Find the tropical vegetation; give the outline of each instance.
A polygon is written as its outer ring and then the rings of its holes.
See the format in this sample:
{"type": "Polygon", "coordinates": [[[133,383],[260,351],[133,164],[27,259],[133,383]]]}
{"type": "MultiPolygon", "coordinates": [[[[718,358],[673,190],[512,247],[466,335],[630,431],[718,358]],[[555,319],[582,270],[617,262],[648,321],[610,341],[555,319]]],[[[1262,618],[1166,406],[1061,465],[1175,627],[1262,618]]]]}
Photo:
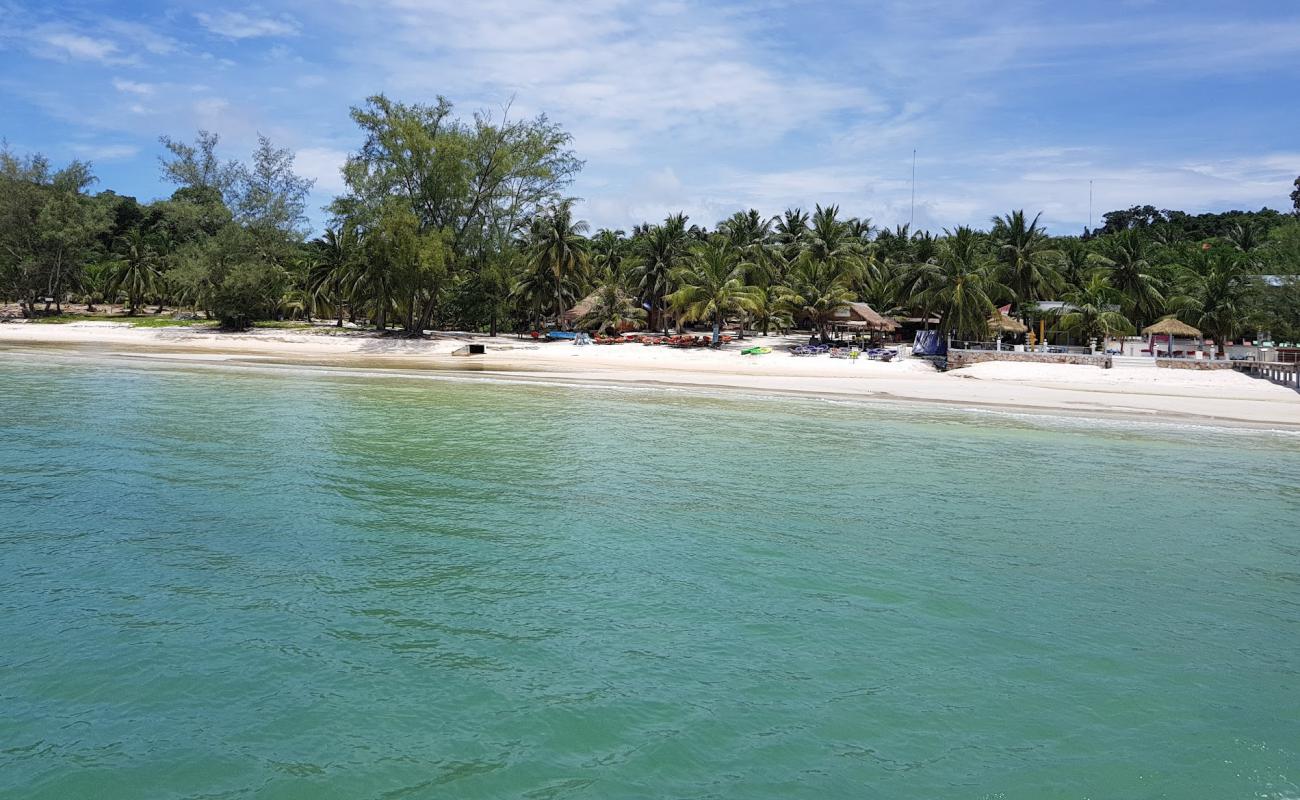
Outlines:
{"type": "Polygon", "coordinates": [[[569,192],[582,167],[567,132],[546,117],[457,116],[449,101],[407,105],[378,94],[352,110],[359,143],[342,168],[345,190],[329,204],[325,229],[312,236],[306,215],[311,182],[295,174],[293,154],[262,137],[247,162],[221,160],[218,135],[201,131],[192,142],[161,138],[162,176],[177,188],[166,198],[144,203],[109,190],[96,192],[92,165],[77,160],[58,169],[42,156],[0,150],[0,300],[25,317],[58,316],[68,304],[119,305],[128,316],[185,312],[235,330],[268,320],[323,320],[322,324],[367,326],[392,335],[418,336],[432,330],[519,331],[568,324],[605,332],[644,326],[658,331],[701,324],[716,338],[729,325],[763,334],[796,326],[825,333],[850,302],[867,302],[877,311],[963,339],[983,339],[998,308],[1077,342],[1131,332],[1172,314],[1220,342],[1244,335],[1300,340],[1300,182],[1291,196],[1292,213],[1268,209],[1200,214],[1142,206],[1105,213],[1101,227],[1072,236],[1053,236],[1033,212],[1014,208],[989,220],[985,230],[964,226],[934,234],[847,215],[834,205],[769,213],[744,208],[708,228],[679,212],[623,230],[589,230],[569,192]]]}

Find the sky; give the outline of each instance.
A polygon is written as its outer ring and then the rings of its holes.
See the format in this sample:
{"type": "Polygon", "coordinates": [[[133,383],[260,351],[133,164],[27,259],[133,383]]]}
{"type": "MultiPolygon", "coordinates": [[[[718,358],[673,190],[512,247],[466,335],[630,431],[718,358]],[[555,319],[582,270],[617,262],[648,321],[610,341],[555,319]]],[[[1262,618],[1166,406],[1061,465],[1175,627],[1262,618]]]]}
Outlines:
{"type": "Polygon", "coordinates": [[[318,230],[327,217],[320,208],[343,189],[338,167],[362,140],[347,111],[376,92],[404,102],[432,102],[442,94],[466,117],[479,110],[530,116],[543,112],[570,132],[585,169],[569,190],[592,227],[622,228],[680,211],[709,227],[736,210],[754,207],[768,214],[819,203],[890,226],[914,219],[916,228],[987,227],[991,216],[1020,208],[1039,213],[1053,234],[1078,234],[1092,216],[1142,203],[1194,212],[1285,207],[1300,166],[1300,6],[1292,0],[1118,0],[1076,3],[1053,0],[917,0],[696,2],[692,0],[273,0],[255,3],[142,2],[0,2],[0,136],[17,152],[93,161],[100,186],[146,200],[171,194],[158,169],[160,134],[190,140],[199,128],[220,133],[225,156],[248,159],[259,132],[296,152],[298,172],[315,179],[311,218],[318,230]]]}

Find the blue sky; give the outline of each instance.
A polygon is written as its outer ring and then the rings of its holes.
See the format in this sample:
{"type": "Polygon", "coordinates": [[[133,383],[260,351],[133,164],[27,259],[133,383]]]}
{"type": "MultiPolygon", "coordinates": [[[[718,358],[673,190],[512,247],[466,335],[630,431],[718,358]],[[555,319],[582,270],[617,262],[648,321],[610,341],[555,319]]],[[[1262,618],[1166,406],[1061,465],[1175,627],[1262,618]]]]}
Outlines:
{"type": "Polygon", "coordinates": [[[102,186],[148,199],[170,193],[158,176],[159,134],[190,138],[198,127],[219,132],[228,156],[248,157],[258,131],[297,152],[299,171],[317,179],[314,208],[342,189],[337,167],[360,140],[347,109],[377,91],[410,103],[445,95],[466,115],[513,101],[513,114],[546,113],[570,131],[587,166],[572,189],[592,226],[623,227],[681,209],[706,225],[750,205],[768,213],[821,201],[887,225],[908,221],[913,147],[917,150],[916,216],[918,227],[986,226],[990,216],[1016,207],[1042,213],[1054,233],[1076,233],[1088,220],[1088,180],[1094,180],[1096,213],[1142,203],[1192,211],[1287,206],[1291,184],[1300,170],[1300,6],[1290,0],[1055,2],[960,0],[708,3],[688,0],[387,0],[237,4],[169,2],[14,3],[0,0],[0,135],[17,151],[93,160],[102,186]]]}

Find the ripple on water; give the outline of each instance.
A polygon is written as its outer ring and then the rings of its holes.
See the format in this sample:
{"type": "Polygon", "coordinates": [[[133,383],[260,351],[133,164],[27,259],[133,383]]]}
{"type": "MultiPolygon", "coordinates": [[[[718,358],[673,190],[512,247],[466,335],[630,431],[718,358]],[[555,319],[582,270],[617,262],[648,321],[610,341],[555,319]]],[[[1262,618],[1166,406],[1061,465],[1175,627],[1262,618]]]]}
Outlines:
{"type": "Polygon", "coordinates": [[[0,795],[30,797],[739,797],[890,796],[1295,796],[1297,582],[1300,440],[1275,434],[886,405],[649,392],[257,373],[198,374],[161,368],[94,370],[73,364],[36,373],[0,362],[0,425],[7,447],[0,485],[0,642],[0,738],[0,795]]]}

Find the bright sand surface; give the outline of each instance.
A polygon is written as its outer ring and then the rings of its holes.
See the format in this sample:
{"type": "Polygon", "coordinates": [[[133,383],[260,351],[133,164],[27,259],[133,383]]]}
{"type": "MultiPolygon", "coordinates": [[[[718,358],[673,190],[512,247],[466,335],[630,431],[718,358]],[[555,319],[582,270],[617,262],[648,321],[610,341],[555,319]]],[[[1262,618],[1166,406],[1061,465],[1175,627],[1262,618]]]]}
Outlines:
{"type": "Polygon", "coordinates": [[[356,370],[384,370],[396,375],[455,371],[460,377],[745,391],[756,394],[789,393],[843,398],[916,401],[1021,411],[1133,417],[1188,423],[1232,424],[1300,430],[1300,392],[1230,371],[1117,368],[1005,362],[986,363],[942,374],[927,362],[906,359],[892,363],[791,355],[783,349],[800,338],[755,337],[721,350],[689,350],[634,344],[578,347],[569,342],[536,342],[516,338],[447,334],[428,339],[381,337],[362,331],[266,329],[236,334],[189,328],[135,328],[125,323],[85,322],[62,324],[0,324],[0,355],[8,352],[62,352],[200,363],[310,366],[356,370]],[[450,352],[470,341],[487,345],[485,356],[455,357],[450,352]],[[773,354],[741,356],[741,346],[773,345],[773,354]]]}

